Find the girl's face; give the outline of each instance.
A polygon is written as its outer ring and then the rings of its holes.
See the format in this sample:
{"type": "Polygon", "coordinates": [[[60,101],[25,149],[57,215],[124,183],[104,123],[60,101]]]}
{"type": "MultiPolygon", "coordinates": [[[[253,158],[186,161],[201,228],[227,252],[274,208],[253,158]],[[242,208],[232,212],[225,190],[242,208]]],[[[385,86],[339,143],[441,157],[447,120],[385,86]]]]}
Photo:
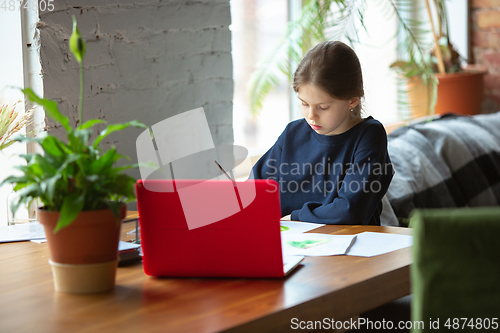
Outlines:
{"type": "Polygon", "coordinates": [[[334,98],[320,88],[310,84],[299,86],[298,93],[298,97],[301,103],[302,114],[311,127],[319,134],[326,135],[337,135],[345,132],[361,121],[360,117],[356,118],[352,117],[350,110],[359,104],[361,98],[357,97],[347,100],[342,100],[334,98]]]}

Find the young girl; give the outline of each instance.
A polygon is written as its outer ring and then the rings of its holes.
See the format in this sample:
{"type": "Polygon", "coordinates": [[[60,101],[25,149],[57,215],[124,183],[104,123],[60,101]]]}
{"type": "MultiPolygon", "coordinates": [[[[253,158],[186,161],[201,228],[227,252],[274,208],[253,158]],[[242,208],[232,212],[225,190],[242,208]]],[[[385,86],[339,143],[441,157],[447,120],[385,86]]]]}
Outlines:
{"type": "Polygon", "coordinates": [[[382,211],[382,200],[392,179],[393,171],[387,150],[387,138],[385,130],[381,123],[371,117],[361,118],[361,99],[364,95],[361,67],[355,52],[347,45],[338,41],[333,42],[329,41],[320,44],[309,50],[299,65],[293,76],[293,87],[300,101],[303,118],[289,123],[272,148],[264,154],[252,169],[254,179],[275,179],[279,185],[282,215],[291,220],[331,224],[361,224],[380,225],[380,215],[382,211]]]}

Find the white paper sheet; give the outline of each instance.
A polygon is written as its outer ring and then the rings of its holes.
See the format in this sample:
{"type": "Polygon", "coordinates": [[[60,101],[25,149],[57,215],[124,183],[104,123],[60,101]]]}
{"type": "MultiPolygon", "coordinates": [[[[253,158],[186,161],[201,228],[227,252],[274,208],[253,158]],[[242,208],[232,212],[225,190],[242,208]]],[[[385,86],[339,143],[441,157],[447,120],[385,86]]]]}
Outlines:
{"type": "Polygon", "coordinates": [[[412,246],[413,242],[413,236],[409,235],[404,235],[373,232],[364,232],[357,234],[356,242],[355,242],[347,254],[347,255],[371,257],[401,249],[407,247],[412,246]]]}
{"type": "Polygon", "coordinates": [[[43,243],[47,242],[47,239],[45,238],[41,239],[33,239],[29,241],[40,244],[43,243]]]}
{"type": "Polygon", "coordinates": [[[43,227],[39,222],[29,222],[31,223],[18,224],[11,226],[0,226],[0,243],[12,242],[33,240],[36,239],[44,239],[45,235],[43,227]]]}
{"type": "Polygon", "coordinates": [[[136,249],[142,246],[139,244],[132,243],[123,241],[119,241],[119,251],[122,251],[132,249],[136,249]]]}
{"type": "Polygon", "coordinates": [[[282,247],[284,255],[322,256],[339,255],[345,254],[348,249],[357,236],[355,235],[330,235],[314,233],[299,234],[289,233],[291,234],[282,233],[282,247]]]}
{"type": "Polygon", "coordinates": [[[323,226],[326,224],[320,224],[303,222],[281,221],[281,228],[282,234],[287,233],[304,233],[323,226]]]}

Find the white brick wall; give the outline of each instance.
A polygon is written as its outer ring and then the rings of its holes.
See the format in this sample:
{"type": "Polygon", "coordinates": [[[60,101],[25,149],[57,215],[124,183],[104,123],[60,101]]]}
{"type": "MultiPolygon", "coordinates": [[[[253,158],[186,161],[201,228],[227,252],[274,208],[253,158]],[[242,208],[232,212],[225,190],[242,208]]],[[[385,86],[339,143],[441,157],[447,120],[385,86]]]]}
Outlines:
{"type": "MultiPolygon", "coordinates": [[[[233,143],[232,118],[233,87],[230,30],[230,13],[229,0],[209,1],[113,0],[57,1],[54,12],[41,12],[39,24],[44,91],[45,97],[59,101],[60,111],[76,121],[79,89],[78,63],[68,49],[68,41],[72,27],[71,14],[76,16],[80,31],[87,44],[87,53],[84,61],[85,77],[84,121],[93,118],[100,118],[112,123],[122,122],[137,119],[150,126],[173,115],[203,106],[216,144],[229,144],[233,143]]],[[[128,129],[114,135],[102,146],[116,145],[120,153],[127,155],[136,161],[135,142],[140,130],[128,129]]],[[[57,135],[61,133],[49,120],[48,127],[50,132],[57,135]]],[[[132,176],[140,177],[136,169],[132,176]]]]}

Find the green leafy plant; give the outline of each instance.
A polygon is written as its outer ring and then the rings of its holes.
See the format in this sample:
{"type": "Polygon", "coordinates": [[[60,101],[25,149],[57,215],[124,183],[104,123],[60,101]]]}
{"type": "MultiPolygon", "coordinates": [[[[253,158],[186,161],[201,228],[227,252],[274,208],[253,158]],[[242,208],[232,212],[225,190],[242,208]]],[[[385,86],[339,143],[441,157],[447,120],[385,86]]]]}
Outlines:
{"type": "MultiPolygon", "coordinates": [[[[61,124],[66,133],[67,143],[51,135],[45,135],[38,137],[18,137],[16,141],[25,142],[35,141],[40,144],[44,154],[37,153],[22,155],[28,164],[15,167],[22,172],[22,176],[10,176],[1,183],[15,184],[14,189],[19,198],[11,208],[14,213],[21,204],[31,204],[32,200],[39,199],[43,204],[43,209],[60,212],[60,217],[54,233],[71,224],[81,211],[89,211],[109,208],[119,219],[120,206],[135,199],[134,189],[135,179],[123,173],[124,170],[138,167],[137,163],[116,168],[115,163],[122,158],[129,158],[118,153],[114,147],[105,152],[98,145],[110,134],[124,129],[130,126],[147,128],[147,126],[138,121],[109,125],[90,143],[94,125],[106,123],[102,120],[94,119],[82,123],[83,91],[80,92],[79,126],[72,128],[67,117],[61,114],[55,101],[38,97],[30,88],[22,90],[31,101],[45,108],[46,115],[61,124]]],[[[70,41],[70,48],[80,64],[81,82],[83,88],[83,59],[85,51],[85,44],[79,33],[75,17],[73,17],[73,31],[70,41]]]]}
{"type": "MultiPolygon", "coordinates": [[[[359,42],[358,28],[367,30],[364,21],[367,0],[305,0],[300,17],[288,24],[284,37],[276,46],[265,61],[253,72],[248,85],[248,92],[250,99],[250,109],[253,114],[257,114],[262,107],[262,103],[270,91],[280,83],[278,77],[279,72],[285,73],[290,82],[296,66],[308,50],[317,43],[329,40],[339,40],[346,37],[353,45],[359,42]]],[[[435,31],[428,0],[371,0],[381,8],[384,15],[380,20],[386,20],[393,16],[397,17],[399,40],[398,49],[406,56],[392,66],[400,71],[404,79],[420,78],[429,89],[429,109],[433,111],[436,100],[437,88],[438,81],[434,73],[436,68],[443,66],[450,72],[459,70],[459,60],[458,55],[449,42],[447,14],[445,0],[432,0],[439,18],[438,32],[435,31]],[[423,19],[415,19],[422,12],[427,12],[428,17],[423,19]]]]}
{"type": "MultiPolygon", "coordinates": [[[[441,74],[458,72],[462,70],[461,63],[461,57],[455,49],[449,39],[448,14],[446,4],[444,0],[431,0],[437,13],[435,22],[432,12],[429,0],[425,0],[425,10],[431,30],[429,32],[432,37],[432,48],[425,60],[428,66],[432,68],[433,72],[438,72],[441,74]]],[[[403,70],[404,75],[411,77],[418,73],[418,66],[415,60],[410,58],[409,61],[397,61],[391,66],[403,70]]]]}
{"type": "Polygon", "coordinates": [[[454,73],[462,71],[461,62],[462,58],[456,50],[450,41],[448,23],[448,14],[445,0],[424,0],[425,5],[422,9],[427,15],[427,22],[430,26],[430,30],[426,30],[425,33],[431,36],[432,43],[430,45],[421,40],[419,46],[426,52],[421,52],[420,57],[416,57],[412,53],[407,60],[399,60],[393,63],[390,67],[396,70],[407,83],[408,90],[417,89],[419,84],[424,84],[427,95],[426,98],[427,105],[423,105],[429,114],[433,115],[437,97],[437,90],[438,80],[434,73],[446,74],[447,73],[454,73]],[[430,3],[432,3],[437,14],[435,22],[432,12],[430,3]]]}

